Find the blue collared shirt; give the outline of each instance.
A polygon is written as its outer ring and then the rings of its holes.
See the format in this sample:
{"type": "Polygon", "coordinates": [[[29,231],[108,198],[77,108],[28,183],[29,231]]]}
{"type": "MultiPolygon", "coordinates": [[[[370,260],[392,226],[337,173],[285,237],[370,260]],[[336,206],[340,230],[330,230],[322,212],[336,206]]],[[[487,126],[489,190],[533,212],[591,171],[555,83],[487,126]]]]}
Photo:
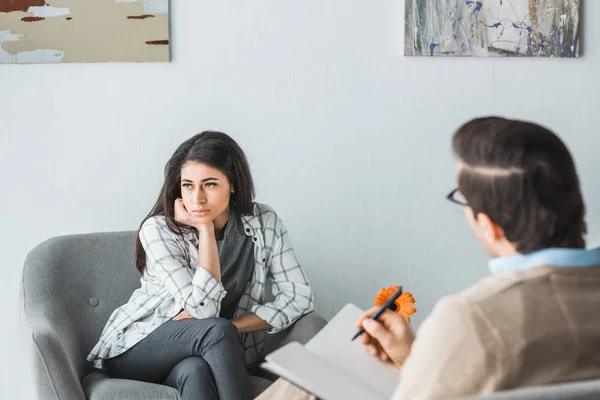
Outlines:
{"type": "Polygon", "coordinates": [[[489,261],[489,268],[492,274],[497,274],[508,271],[524,271],[535,267],[542,266],[571,267],[596,267],[600,266],[600,248],[590,250],[580,249],[554,248],[548,248],[528,254],[518,254],[510,256],[499,257],[489,261]]]}

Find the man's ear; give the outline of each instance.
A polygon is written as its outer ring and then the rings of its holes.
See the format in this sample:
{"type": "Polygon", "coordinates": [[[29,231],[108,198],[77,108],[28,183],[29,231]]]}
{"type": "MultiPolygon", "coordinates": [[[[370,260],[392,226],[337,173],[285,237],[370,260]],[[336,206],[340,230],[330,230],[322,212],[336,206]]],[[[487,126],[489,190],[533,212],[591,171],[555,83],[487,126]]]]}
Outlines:
{"type": "Polygon", "coordinates": [[[486,241],[493,243],[503,239],[505,236],[503,229],[498,225],[494,222],[491,219],[487,214],[482,213],[478,213],[476,217],[476,222],[479,226],[481,230],[486,241]]]}

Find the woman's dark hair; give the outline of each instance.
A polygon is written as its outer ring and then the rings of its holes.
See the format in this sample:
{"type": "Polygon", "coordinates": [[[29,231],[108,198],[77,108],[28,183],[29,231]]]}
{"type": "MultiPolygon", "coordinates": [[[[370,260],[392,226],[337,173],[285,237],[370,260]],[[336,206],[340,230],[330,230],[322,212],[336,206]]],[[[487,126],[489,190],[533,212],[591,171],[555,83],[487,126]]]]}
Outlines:
{"type": "Polygon", "coordinates": [[[565,144],[550,130],[532,123],[495,117],[473,119],[459,128],[455,133],[452,140],[453,151],[463,164],[459,174],[459,189],[475,215],[482,212],[503,229],[508,240],[516,245],[517,252],[528,253],[549,247],[572,248],[585,248],[584,236],[586,232],[585,209],[578,178],[573,160],[565,144]]]}
{"type": "MultiPolygon", "coordinates": [[[[184,226],[176,222],[174,216],[174,201],[181,196],[181,169],[184,164],[191,161],[205,164],[222,172],[226,177],[235,190],[230,201],[241,215],[252,215],[255,190],[247,159],[242,149],[231,137],[224,133],[213,131],[204,131],[187,140],[179,146],[165,166],[165,179],[158,198],[151,210],[141,223],[140,228],[148,218],[156,216],[164,216],[168,227],[173,233],[180,234],[187,233],[193,228],[184,226]]],[[[138,231],[135,249],[136,268],[143,275],[146,262],[146,255],[140,240],[138,231]]]]}

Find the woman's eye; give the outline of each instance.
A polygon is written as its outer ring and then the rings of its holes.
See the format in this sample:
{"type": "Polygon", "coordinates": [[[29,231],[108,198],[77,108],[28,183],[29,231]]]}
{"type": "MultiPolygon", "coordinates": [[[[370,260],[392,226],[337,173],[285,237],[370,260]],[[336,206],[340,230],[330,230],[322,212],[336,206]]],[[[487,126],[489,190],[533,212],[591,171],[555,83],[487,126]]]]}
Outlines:
{"type": "Polygon", "coordinates": [[[205,184],[205,187],[212,187],[216,186],[216,183],[212,182],[209,182],[205,184]]]}
{"type": "Polygon", "coordinates": [[[191,186],[191,184],[185,183],[186,184],[182,184],[182,187],[186,188],[190,188],[191,186]]]}

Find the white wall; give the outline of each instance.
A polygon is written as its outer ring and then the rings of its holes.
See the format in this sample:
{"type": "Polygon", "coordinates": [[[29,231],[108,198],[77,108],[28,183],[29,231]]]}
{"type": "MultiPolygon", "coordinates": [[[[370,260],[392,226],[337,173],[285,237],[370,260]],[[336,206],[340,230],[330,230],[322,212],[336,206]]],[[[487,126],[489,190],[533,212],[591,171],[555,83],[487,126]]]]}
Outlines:
{"type": "Polygon", "coordinates": [[[273,205],[287,224],[301,260],[316,288],[317,307],[328,317],[349,300],[367,308],[380,287],[402,283],[417,298],[416,326],[420,323],[440,296],[460,290],[486,274],[486,257],[471,235],[462,216],[443,197],[455,185],[454,166],[448,140],[456,126],[474,116],[496,114],[536,120],[559,132],[575,154],[589,210],[590,246],[600,240],[600,189],[595,173],[598,169],[600,66],[598,47],[600,2],[586,1],[583,58],[576,60],[546,59],[435,59],[403,57],[403,1],[313,0],[296,1],[252,0],[172,1],[172,64],[121,64],[0,66],[0,180],[3,189],[0,204],[3,289],[0,296],[5,312],[0,333],[0,387],[14,391],[14,398],[24,398],[25,380],[15,326],[19,277],[24,257],[33,246],[47,238],[62,234],[135,229],[154,201],[161,182],[163,165],[179,143],[202,129],[220,129],[233,135],[247,152],[258,186],[258,200],[273,205]]]}

